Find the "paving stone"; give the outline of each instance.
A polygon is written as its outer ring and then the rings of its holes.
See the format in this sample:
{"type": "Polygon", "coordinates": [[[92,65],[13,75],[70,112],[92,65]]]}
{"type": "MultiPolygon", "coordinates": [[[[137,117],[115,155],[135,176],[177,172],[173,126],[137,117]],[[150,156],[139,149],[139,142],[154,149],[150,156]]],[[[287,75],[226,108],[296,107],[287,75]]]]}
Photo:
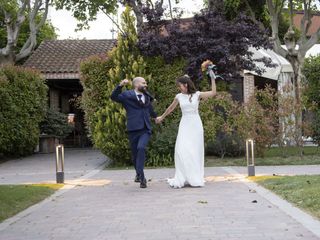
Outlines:
{"type": "MultiPolygon", "coordinates": [[[[189,239],[240,240],[299,240],[303,239],[314,240],[319,238],[294,219],[260,195],[256,193],[249,192],[249,187],[238,179],[237,175],[232,175],[223,168],[206,168],[205,173],[210,179],[203,188],[195,188],[171,189],[166,182],[166,178],[174,176],[174,169],[168,168],[164,169],[146,169],[146,176],[152,179],[147,189],[140,189],[138,184],[133,182],[134,170],[103,170],[83,181],[90,181],[90,185],[81,184],[62,194],[53,200],[47,202],[0,231],[0,240],[44,240],[48,239],[53,240],[67,239],[72,240],[88,239],[95,240],[128,240],[160,239],[185,240],[189,239]],[[251,203],[254,199],[258,203],[251,203]]],[[[101,159],[100,153],[96,152],[89,153],[92,165],[85,165],[85,155],[82,159],[82,164],[75,164],[75,170],[69,165],[70,171],[84,174],[94,169],[100,165],[102,160],[93,160],[95,155],[101,159]]],[[[260,169],[259,171],[266,174],[278,170],[277,172],[286,172],[305,173],[309,170],[306,165],[301,170],[298,165],[296,169],[291,167],[279,169],[274,167],[260,169]]],[[[12,173],[24,167],[33,170],[20,162],[14,171],[13,163],[0,166],[0,172],[5,173],[7,168],[6,182],[13,178],[12,173]]],[[[246,168],[234,168],[244,174],[246,168]]],[[[23,175],[20,180],[28,180],[28,175],[23,175]]],[[[311,173],[315,174],[314,166],[309,167],[313,169],[311,173]]],[[[29,165],[33,159],[28,159],[29,165]]],[[[76,158],[82,154],[75,154],[76,158]]],[[[29,175],[29,181],[33,176],[29,175]]],[[[45,169],[44,165],[40,169],[45,169]]],[[[18,179],[13,182],[18,183],[18,179]]],[[[36,158],[35,163],[39,162],[36,158]]],[[[43,180],[39,178],[35,180],[43,180]]]]}

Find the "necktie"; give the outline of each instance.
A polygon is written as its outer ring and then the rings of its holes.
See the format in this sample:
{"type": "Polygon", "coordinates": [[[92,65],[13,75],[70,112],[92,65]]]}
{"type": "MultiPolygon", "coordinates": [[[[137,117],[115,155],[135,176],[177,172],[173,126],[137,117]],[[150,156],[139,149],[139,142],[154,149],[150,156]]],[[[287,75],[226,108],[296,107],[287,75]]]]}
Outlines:
{"type": "Polygon", "coordinates": [[[137,95],[139,100],[140,105],[143,105],[144,104],[142,100],[142,94],[139,94],[137,95]]]}

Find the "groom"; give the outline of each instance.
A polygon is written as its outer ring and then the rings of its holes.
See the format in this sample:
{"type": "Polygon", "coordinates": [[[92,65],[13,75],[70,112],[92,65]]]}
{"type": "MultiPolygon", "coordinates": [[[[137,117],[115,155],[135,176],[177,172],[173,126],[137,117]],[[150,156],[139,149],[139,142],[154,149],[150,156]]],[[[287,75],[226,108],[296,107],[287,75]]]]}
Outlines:
{"type": "Polygon", "coordinates": [[[112,100],[122,104],[126,111],[127,117],[127,126],[128,134],[132,156],[133,163],[135,168],[136,172],[135,182],[140,182],[140,188],[147,188],[147,183],[146,179],[144,175],[144,168],[146,148],[151,135],[151,127],[150,116],[155,119],[157,115],[154,111],[151,103],[153,99],[146,90],[147,86],[146,80],[141,77],[135,77],[132,82],[134,90],[129,90],[122,92],[122,87],[129,84],[129,80],[125,79],[121,81],[119,85],[114,89],[111,95],[112,100]]]}

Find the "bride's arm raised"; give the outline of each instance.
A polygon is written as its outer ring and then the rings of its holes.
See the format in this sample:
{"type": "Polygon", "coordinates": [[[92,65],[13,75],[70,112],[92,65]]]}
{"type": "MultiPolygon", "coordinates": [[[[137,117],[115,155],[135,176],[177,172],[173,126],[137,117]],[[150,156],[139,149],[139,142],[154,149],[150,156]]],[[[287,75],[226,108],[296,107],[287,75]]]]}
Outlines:
{"type": "Polygon", "coordinates": [[[177,106],[179,102],[177,102],[179,101],[175,98],[168,108],[165,111],[161,116],[156,119],[157,122],[159,123],[163,121],[165,117],[171,113],[177,106]]]}
{"type": "Polygon", "coordinates": [[[214,74],[213,75],[212,77],[211,75],[211,91],[201,92],[200,93],[200,99],[207,99],[213,97],[217,94],[216,88],[216,84],[215,80],[216,78],[214,74]]]}

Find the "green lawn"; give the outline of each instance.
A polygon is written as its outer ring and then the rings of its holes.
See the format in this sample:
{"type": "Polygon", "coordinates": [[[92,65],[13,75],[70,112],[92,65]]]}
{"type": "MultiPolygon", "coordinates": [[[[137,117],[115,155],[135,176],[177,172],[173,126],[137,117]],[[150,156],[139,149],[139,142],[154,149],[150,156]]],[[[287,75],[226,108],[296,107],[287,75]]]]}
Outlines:
{"type": "MultiPolygon", "coordinates": [[[[284,165],[309,165],[320,164],[320,152],[319,148],[315,147],[303,147],[304,155],[301,159],[298,149],[294,147],[287,148],[286,156],[282,156],[281,148],[272,148],[267,150],[265,158],[255,158],[255,165],[259,166],[284,165]]],[[[206,166],[210,167],[211,166],[246,166],[246,161],[244,157],[238,158],[227,158],[221,159],[216,157],[208,156],[206,158],[206,166]]]]}
{"type": "MultiPolygon", "coordinates": [[[[255,165],[260,166],[265,166],[288,165],[316,165],[320,164],[320,147],[308,147],[310,146],[302,148],[304,153],[302,159],[299,155],[299,150],[295,147],[289,147],[286,149],[285,156],[280,148],[275,147],[267,150],[264,158],[255,158],[255,165]]],[[[206,156],[205,167],[228,166],[245,166],[247,165],[245,157],[232,158],[226,157],[223,159],[213,156],[206,156]]],[[[133,166],[122,166],[106,165],[105,169],[114,170],[133,169],[133,166]]],[[[156,167],[145,167],[148,168],[158,168],[156,167]]],[[[170,166],[165,167],[174,167],[174,165],[170,166]]]]}
{"type": "MultiPolygon", "coordinates": [[[[315,165],[320,164],[320,156],[304,156],[302,159],[298,156],[291,156],[286,158],[280,157],[274,157],[256,158],[255,161],[255,165],[260,166],[286,165],[315,165]]],[[[215,157],[207,156],[205,165],[208,167],[219,166],[246,166],[247,164],[245,158],[226,158],[222,159],[215,157]]]]}
{"type": "Polygon", "coordinates": [[[320,175],[315,175],[311,176],[287,176],[265,177],[250,177],[250,179],[256,181],[257,183],[270,190],[282,197],[284,199],[292,203],[296,206],[304,210],[314,216],[320,219],[320,175]]]}
{"type": "Polygon", "coordinates": [[[55,192],[55,191],[63,186],[62,184],[39,184],[34,185],[0,185],[0,223],[2,221],[35,204],[46,198],[55,192]]]}

